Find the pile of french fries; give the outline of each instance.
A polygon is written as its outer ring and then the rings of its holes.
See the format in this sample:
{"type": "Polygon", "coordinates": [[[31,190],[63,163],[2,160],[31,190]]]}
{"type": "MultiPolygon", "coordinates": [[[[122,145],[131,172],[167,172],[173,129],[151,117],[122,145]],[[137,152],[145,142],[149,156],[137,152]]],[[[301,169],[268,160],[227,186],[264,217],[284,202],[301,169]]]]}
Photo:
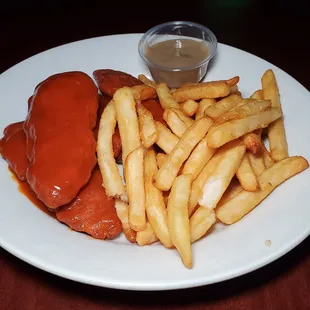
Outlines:
{"type": "Polygon", "coordinates": [[[184,265],[190,269],[193,265],[192,244],[206,235],[212,226],[218,221],[228,225],[238,222],[265,199],[277,186],[309,167],[307,160],[301,156],[289,156],[278,85],[273,70],[267,70],[261,78],[261,87],[248,98],[243,98],[238,86],[239,76],[224,80],[184,85],[177,89],[169,89],[166,84],[153,82],[143,75],[137,77],[145,84],[137,88],[124,87],[118,90],[102,114],[100,124],[97,148],[98,163],[103,177],[103,186],[109,196],[115,198],[115,207],[126,237],[131,242],[141,246],[159,242],[166,248],[177,250],[184,265]],[[151,113],[142,106],[141,99],[146,99],[148,94],[153,97],[155,92],[164,111],[164,119],[167,125],[155,121],[151,113]],[[116,125],[118,126],[122,143],[123,179],[113,155],[112,138],[116,125]]]}

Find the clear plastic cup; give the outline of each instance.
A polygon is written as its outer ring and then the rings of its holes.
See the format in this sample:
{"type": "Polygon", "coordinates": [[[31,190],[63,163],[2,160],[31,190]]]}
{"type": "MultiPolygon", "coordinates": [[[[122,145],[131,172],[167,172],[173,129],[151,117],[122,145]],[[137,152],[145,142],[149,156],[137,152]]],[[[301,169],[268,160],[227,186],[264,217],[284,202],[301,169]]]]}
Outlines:
{"type": "Polygon", "coordinates": [[[173,21],[158,25],[148,30],[142,37],[139,42],[138,50],[141,57],[144,61],[148,68],[152,77],[157,83],[161,82],[166,83],[169,87],[174,88],[178,87],[186,83],[197,83],[204,77],[207,71],[210,60],[214,57],[217,49],[217,38],[211,30],[204,26],[196,23],[185,21],[173,21]],[[200,61],[187,66],[173,67],[166,65],[159,64],[151,60],[147,55],[147,50],[156,44],[163,41],[171,40],[172,39],[180,40],[189,39],[194,40],[207,46],[208,54],[200,61]]]}

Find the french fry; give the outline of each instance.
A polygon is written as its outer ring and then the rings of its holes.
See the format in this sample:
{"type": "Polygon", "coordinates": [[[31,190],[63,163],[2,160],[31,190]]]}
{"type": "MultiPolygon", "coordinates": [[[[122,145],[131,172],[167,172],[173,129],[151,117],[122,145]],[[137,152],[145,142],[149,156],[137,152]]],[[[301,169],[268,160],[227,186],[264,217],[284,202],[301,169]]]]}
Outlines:
{"type": "Polygon", "coordinates": [[[256,90],[250,97],[250,98],[258,100],[262,100],[264,99],[264,95],[262,90],[256,90]]]}
{"type": "Polygon", "coordinates": [[[224,81],[216,81],[212,82],[206,82],[188,86],[179,88],[175,91],[172,95],[177,102],[184,102],[189,99],[196,100],[207,98],[218,98],[227,96],[230,92],[230,86],[224,81]]]}
{"type": "Polygon", "coordinates": [[[235,76],[225,81],[230,87],[236,86],[240,80],[240,77],[239,76],[235,76]]]}
{"type": "Polygon", "coordinates": [[[195,114],[198,109],[199,105],[200,104],[196,101],[190,99],[181,104],[181,108],[184,113],[188,116],[191,117],[195,114]]]}
{"type": "Polygon", "coordinates": [[[176,136],[180,138],[183,135],[187,128],[185,124],[180,118],[176,112],[172,109],[166,109],[164,112],[163,117],[166,122],[171,130],[176,136]]]}
{"type": "Polygon", "coordinates": [[[216,221],[216,218],[214,210],[207,209],[203,207],[199,207],[191,217],[190,220],[190,239],[191,243],[193,243],[203,237],[216,221]]]}
{"type": "Polygon", "coordinates": [[[203,187],[205,182],[210,175],[211,175],[218,164],[224,151],[225,151],[225,146],[221,147],[223,148],[218,149],[211,159],[209,160],[197,177],[193,182],[189,201],[189,215],[192,215],[197,206],[199,198],[200,198],[203,192],[203,187]]]}
{"type": "Polygon", "coordinates": [[[216,150],[216,149],[211,148],[208,146],[206,137],[205,137],[198,143],[185,163],[182,172],[184,174],[190,174],[192,175],[192,179],[195,180],[198,175],[206,164],[214,154],[216,150]]]}
{"type": "Polygon", "coordinates": [[[152,227],[149,222],[147,222],[146,227],[146,229],[142,231],[138,231],[136,234],[136,241],[139,246],[143,246],[150,245],[158,241],[159,240],[153,230],[152,227]]]}
{"type": "Polygon", "coordinates": [[[145,201],[145,191],[144,168],[144,150],[142,146],[129,153],[125,161],[125,167],[124,171],[126,183],[126,188],[128,196],[129,206],[129,223],[131,228],[136,231],[140,231],[146,228],[145,201]]]}
{"type": "Polygon", "coordinates": [[[156,187],[162,191],[166,191],[170,189],[182,165],[189,156],[194,148],[206,134],[212,124],[212,120],[206,118],[202,118],[198,120],[189,128],[186,131],[180,139],[178,143],[169,154],[167,160],[163,164],[161,168],[155,173],[154,178],[154,182],[156,187]]]}
{"type": "Polygon", "coordinates": [[[179,117],[184,123],[185,124],[187,128],[191,126],[194,122],[194,120],[186,115],[184,113],[181,109],[171,108],[179,117]]]}
{"type": "Polygon", "coordinates": [[[271,69],[267,70],[266,70],[261,78],[262,89],[263,93],[264,99],[269,100],[271,100],[272,104],[272,107],[276,107],[281,108],[281,104],[280,100],[279,91],[277,83],[276,78],[273,71],[271,69]]]}
{"type": "Polygon", "coordinates": [[[233,198],[238,195],[242,190],[243,192],[243,188],[239,182],[237,178],[233,178],[228,187],[222,196],[220,200],[217,205],[217,207],[224,204],[225,203],[229,200],[233,198]]]}
{"type": "Polygon", "coordinates": [[[200,118],[204,117],[204,112],[208,107],[217,103],[216,99],[212,99],[211,97],[210,99],[206,98],[208,99],[203,99],[199,102],[199,106],[196,114],[195,117],[196,120],[200,118]]]}
{"type": "Polygon", "coordinates": [[[210,209],[214,209],[229,185],[239,166],[244,155],[246,150],[245,146],[238,141],[232,141],[227,149],[223,154],[217,166],[209,176],[204,184],[203,189],[202,195],[198,201],[199,205],[210,209]]]}
{"type": "Polygon", "coordinates": [[[216,209],[216,215],[219,220],[225,224],[229,225],[237,222],[250,212],[264,200],[276,188],[290,178],[307,169],[309,165],[306,159],[300,156],[294,156],[282,160],[276,163],[264,171],[258,179],[262,189],[255,192],[243,191],[216,209]]]}
{"type": "Polygon", "coordinates": [[[154,88],[147,85],[136,85],[131,87],[134,90],[138,92],[139,96],[139,98],[141,101],[149,99],[153,99],[157,97],[157,94],[155,89],[154,88]]]}
{"type": "Polygon", "coordinates": [[[263,170],[264,172],[266,168],[264,163],[263,158],[261,154],[257,155],[253,155],[252,153],[248,152],[247,155],[251,166],[256,177],[257,177],[262,174],[263,170]]]}
{"type": "Polygon", "coordinates": [[[236,85],[232,86],[230,88],[230,94],[235,94],[240,96],[241,98],[242,96],[242,95],[240,91],[239,90],[238,86],[236,85]]]}
{"type": "Polygon", "coordinates": [[[252,167],[248,158],[248,154],[246,152],[236,172],[236,175],[240,183],[244,190],[251,191],[255,191],[259,189],[259,185],[255,175],[252,167]]]}
{"type": "Polygon", "coordinates": [[[122,143],[122,162],[125,163],[126,158],[129,153],[138,148],[141,144],[139,130],[139,126],[136,108],[136,103],[135,103],[131,89],[128,87],[122,87],[116,91],[113,97],[116,113],[116,118],[119,130],[122,143]]]}
{"type": "Polygon", "coordinates": [[[286,139],[286,135],[284,125],[283,118],[280,118],[275,121],[268,126],[268,136],[271,153],[272,158],[276,161],[278,161],[287,157],[288,155],[288,147],[286,139]]]}
{"type": "Polygon", "coordinates": [[[153,81],[147,78],[144,74],[140,74],[139,76],[138,74],[138,79],[146,85],[148,86],[156,89],[156,83],[153,81]]]}
{"type": "Polygon", "coordinates": [[[264,190],[271,186],[273,187],[279,185],[282,181],[287,179],[299,172],[304,170],[309,167],[307,160],[301,156],[292,156],[275,163],[267,169],[258,177],[258,181],[262,190],[264,190]]]}
{"type": "Polygon", "coordinates": [[[160,122],[156,121],[155,124],[157,133],[157,137],[156,144],[167,154],[169,154],[177,144],[179,142],[179,138],[174,134],[164,125],[160,122]]]}
{"type": "Polygon", "coordinates": [[[265,167],[268,168],[274,164],[275,162],[271,157],[269,151],[267,150],[265,145],[263,143],[262,146],[262,155],[265,167]]]}
{"type": "Polygon", "coordinates": [[[219,125],[213,126],[209,130],[207,135],[208,143],[209,147],[217,148],[230,141],[238,138],[248,133],[260,128],[264,128],[274,121],[282,116],[282,111],[278,108],[271,108],[270,110],[261,112],[255,115],[250,116],[244,119],[235,120],[229,121],[219,125]]]}
{"type": "Polygon", "coordinates": [[[118,217],[121,222],[123,231],[125,235],[125,236],[129,242],[134,243],[136,242],[136,233],[130,226],[129,221],[129,217],[128,204],[120,199],[115,199],[115,206],[116,212],[118,217]]]}
{"type": "Polygon", "coordinates": [[[145,148],[149,148],[150,147],[156,142],[158,137],[154,119],[152,113],[145,108],[141,103],[137,103],[138,120],[139,122],[140,136],[142,143],[145,148]]]}
{"type": "Polygon", "coordinates": [[[209,107],[205,109],[205,115],[210,117],[214,119],[218,118],[233,108],[240,102],[242,101],[242,99],[239,95],[233,94],[226,97],[224,98],[219,101],[214,105],[210,105],[209,107]]]}
{"type": "Polygon", "coordinates": [[[156,160],[158,168],[160,168],[164,162],[167,158],[167,155],[163,153],[158,153],[156,156],[156,160]]]}
{"type": "MultiPolygon", "coordinates": [[[[289,156],[288,153],[288,145],[286,137],[286,134],[284,126],[283,116],[276,120],[268,126],[268,137],[270,148],[271,156],[273,160],[278,161],[285,158],[289,156]]],[[[278,86],[274,73],[270,68],[263,75],[261,79],[262,86],[263,90],[264,98],[271,100],[272,106],[281,109],[281,105],[280,98],[278,86]]]]}
{"type": "Polygon", "coordinates": [[[249,133],[248,133],[240,137],[241,141],[244,143],[248,151],[252,153],[253,155],[257,155],[261,153],[263,144],[261,139],[260,136],[253,132],[249,133]]]}
{"type": "Polygon", "coordinates": [[[119,171],[118,167],[114,158],[113,148],[112,143],[112,137],[115,129],[116,123],[116,112],[113,100],[111,100],[106,107],[103,112],[100,119],[98,135],[97,146],[97,155],[99,168],[102,176],[103,182],[103,186],[106,192],[109,197],[120,197],[125,200],[126,195],[124,186],[119,171]]]}
{"type": "Polygon", "coordinates": [[[187,82],[183,84],[178,88],[185,88],[183,87],[193,86],[197,85],[197,83],[195,83],[187,82]]]}
{"type": "Polygon", "coordinates": [[[190,238],[190,229],[188,211],[188,202],[190,193],[191,185],[191,175],[179,175],[175,180],[173,185],[169,196],[167,208],[168,212],[168,225],[172,242],[179,254],[181,258],[184,265],[188,268],[192,268],[192,248],[190,238]]]}
{"type": "Polygon", "coordinates": [[[180,109],[180,106],[176,100],[174,99],[173,94],[170,93],[169,89],[165,83],[161,83],[156,85],[156,91],[161,105],[164,110],[170,108],[175,108],[180,109]]]}
{"type": "MultiPolygon", "coordinates": [[[[220,124],[225,122],[227,121],[245,118],[252,115],[257,114],[263,111],[270,109],[271,105],[271,101],[267,100],[252,100],[254,101],[249,101],[239,107],[230,110],[216,119],[216,124],[220,124]]],[[[205,113],[208,114],[208,108],[205,113]]],[[[222,101],[226,99],[226,98],[222,100],[222,101]]],[[[229,98],[228,96],[227,99],[229,98]]],[[[217,106],[216,104],[215,107],[217,106]]]]}
{"type": "Polygon", "coordinates": [[[168,217],[163,195],[161,191],[156,188],[153,184],[153,175],[158,171],[155,152],[153,148],[147,150],[144,161],[144,171],[145,185],[146,207],[147,218],[152,227],[155,234],[165,247],[169,248],[172,247],[172,242],[170,237],[170,233],[168,227],[168,217]]]}

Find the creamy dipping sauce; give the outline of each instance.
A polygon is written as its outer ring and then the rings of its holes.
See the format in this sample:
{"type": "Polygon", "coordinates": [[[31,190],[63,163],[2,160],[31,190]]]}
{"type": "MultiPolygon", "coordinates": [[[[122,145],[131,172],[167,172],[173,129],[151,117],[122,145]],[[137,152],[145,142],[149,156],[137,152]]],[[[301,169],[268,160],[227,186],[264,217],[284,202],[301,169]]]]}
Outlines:
{"type": "Polygon", "coordinates": [[[183,84],[191,82],[194,83],[199,81],[206,71],[207,65],[200,67],[195,67],[209,56],[209,49],[207,43],[208,42],[189,39],[172,39],[170,40],[160,42],[146,48],[145,53],[146,58],[152,63],[163,68],[152,66],[149,67],[151,73],[155,81],[167,83],[169,87],[178,87],[183,84]],[[165,70],[168,68],[172,70],[165,70]],[[174,71],[173,69],[179,69],[174,71]]]}

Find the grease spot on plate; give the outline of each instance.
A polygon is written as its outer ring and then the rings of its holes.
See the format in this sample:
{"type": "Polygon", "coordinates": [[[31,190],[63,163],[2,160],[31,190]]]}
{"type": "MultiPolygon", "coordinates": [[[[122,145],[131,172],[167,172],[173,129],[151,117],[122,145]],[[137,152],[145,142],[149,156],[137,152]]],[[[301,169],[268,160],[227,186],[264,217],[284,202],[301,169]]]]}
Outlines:
{"type": "Polygon", "coordinates": [[[272,243],[271,244],[271,240],[266,240],[265,242],[265,246],[268,247],[270,247],[272,243]]]}

